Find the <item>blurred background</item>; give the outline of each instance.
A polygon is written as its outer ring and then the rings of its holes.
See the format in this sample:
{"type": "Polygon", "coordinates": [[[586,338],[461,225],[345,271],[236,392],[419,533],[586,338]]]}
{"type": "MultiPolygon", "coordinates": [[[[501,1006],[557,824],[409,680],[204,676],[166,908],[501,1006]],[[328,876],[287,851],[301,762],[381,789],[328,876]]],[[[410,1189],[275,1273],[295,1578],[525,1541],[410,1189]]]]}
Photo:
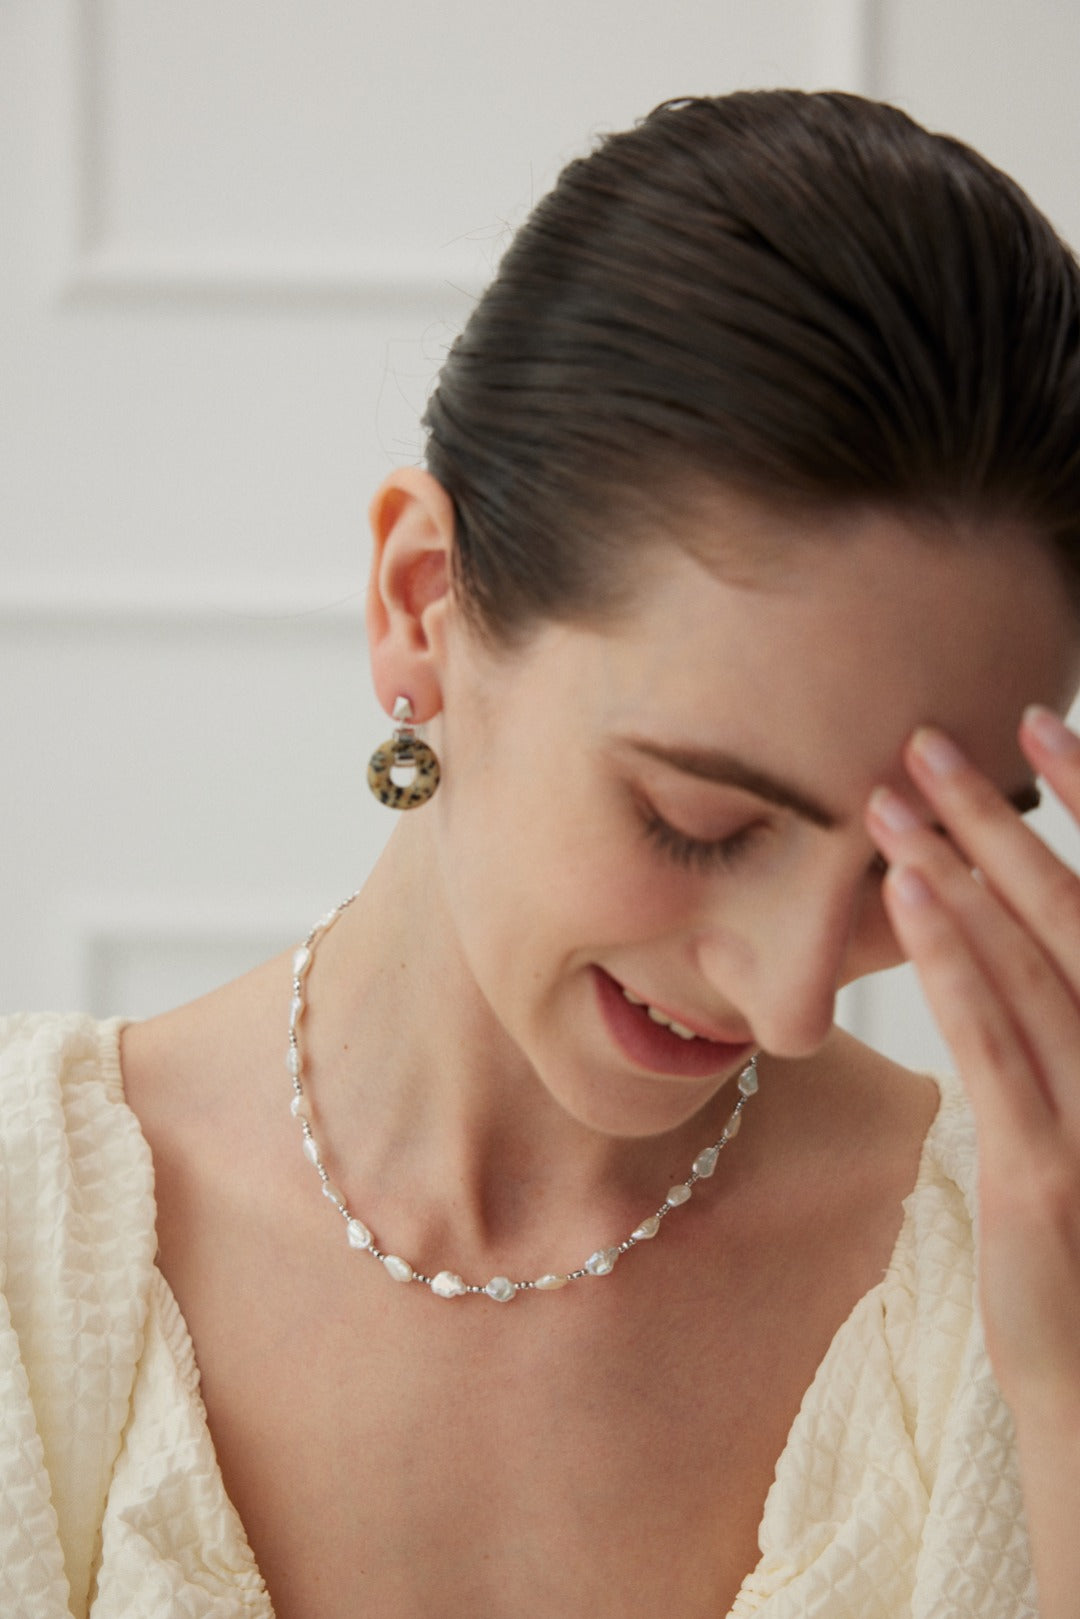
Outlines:
{"type": "MultiPolygon", "coordinates": [[[[1069,240],[1080,244],[1080,3],[1068,0],[350,0],[0,0],[0,1006],[145,1015],[191,997],[285,947],[366,875],[391,825],[365,788],[366,757],[389,728],[369,691],[362,613],[367,560],[366,501],[387,470],[420,457],[419,415],[439,361],[515,227],[567,160],[667,96],[786,84],[875,94],[974,144],[1021,181],[1069,240]]],[[[909,973],[901,969],[845,993],[844,1021],[901,1060],[931,1067],[946,1061],[909,973]]],[[[1036,821],[1075,860],[1079,842],[1052,806],[1036,821]]]]}

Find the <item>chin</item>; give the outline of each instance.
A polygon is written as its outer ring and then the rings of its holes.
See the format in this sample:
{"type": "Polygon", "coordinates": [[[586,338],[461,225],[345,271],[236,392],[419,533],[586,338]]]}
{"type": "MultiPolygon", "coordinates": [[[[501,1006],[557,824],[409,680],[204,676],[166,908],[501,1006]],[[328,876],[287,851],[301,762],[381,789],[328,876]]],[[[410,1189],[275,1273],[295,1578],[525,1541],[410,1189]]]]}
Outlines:
{"type": "Polygon", "coordinates": [[[661,1136],[679,1129],[706,1107],[726,1081],[722,1078],[691,1082],[663,1077],[640,1076],[632,1078],[599,1079],[573,1094],[552,1090],[551,1094],[564,1112],[585,1128],[611,1139],[638,1140],[661,1136]]]}

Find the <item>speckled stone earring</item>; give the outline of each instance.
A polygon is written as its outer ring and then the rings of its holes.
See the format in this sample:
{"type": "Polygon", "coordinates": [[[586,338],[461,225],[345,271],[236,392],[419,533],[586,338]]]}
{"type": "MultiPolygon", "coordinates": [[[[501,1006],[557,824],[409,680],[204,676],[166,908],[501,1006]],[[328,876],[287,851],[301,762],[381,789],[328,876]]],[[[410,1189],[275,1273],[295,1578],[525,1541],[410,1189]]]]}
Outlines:
{"type": "Polygon", "coordinates": [[[367,774],[368,786],[377,799],[392,809],[405,810],[417,807],[430,799],[439,784],[440,768],[437,756],[431,747],[419,738],[412,724],[413,708],[408,696],[399,696],[394,703],[393,718],[397,723],[393,737],[379,746],[369,760],[367,774]],[[395,768],[412,766],[412,778],[403,786],[392,780],[391,773],[395,768]]]}

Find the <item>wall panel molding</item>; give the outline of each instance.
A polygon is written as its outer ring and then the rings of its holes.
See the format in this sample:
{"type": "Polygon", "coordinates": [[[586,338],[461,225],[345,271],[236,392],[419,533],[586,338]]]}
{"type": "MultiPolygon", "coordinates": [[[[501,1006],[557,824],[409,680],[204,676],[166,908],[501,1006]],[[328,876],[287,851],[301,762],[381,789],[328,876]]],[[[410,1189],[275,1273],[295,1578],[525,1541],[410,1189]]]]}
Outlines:
{"type": "Polygon", "coordinates": [[[61,192],[65,219],[66,261],[61,267],[56,290],[60,302],[181,303],[246,303],[346,307],[372,312],[447,309],[448,301],[463,311],[478,297],[489,275],[477,270],[479,252],[439,253],[437,264],[426,254],[390,249],[336,253],[271,248],[250,251],[225,248],[155,250],[152,246],[129,247],[105,239],[101,205],[103,92],[99,67],[104,44],[97,0],[65,0],[66,66],[63,93],[67,170],[61,192]]]}
{"type": "Polygon", "coordinates": [[[310,900],[300,896],[291,904],[277,895],[269,907],[263,902],[240,899],[231,904],[216,898],[167,895],[117,897],[85,895],[57,909],[55,959],[63,964],[59,975],[62,1004],[85,1009],[100,1017],[118,1011],[137,1016],[148,1015],[155,1007],[118,1006],[116,996],[123,998],[125,981],[146,974],[140,964],[159,965],[164,980],[180,959],[190,980],[180,990],[198,992],[199,957],[206,959],[205,988],[213,987],[223,959],[240,971],[267,959],[303,937],[312,921],[310,900]]]}
{"type": "MultiPolygon", "coordinates": [[[[106,45],[98,0],[65,0],[67,70],[64,89],[68,173],[65,181],[67,254],[58,279],[57,293],[62,303],[234,304],[344,308],[374,312],[413,312],[453,306],[455,316],[465,312],[490,278],[491,264],[480,270],[481,250],[426,253],[380,248],[333,253],[276,247],[247,250],[231,246],[157,249],[151,244],[128,245],[106,239],[102,209],[104,89],[99,68],[106,45]]],[[[883,0],[813,0],[818,36],[812,75],[815,84],[874,95],[882,79],[881,49],[883,0]]]]}
{"type": "Polygon", "coordinates": [[[208,628],[238,632],[248,629],[305,629],[318,633],[329,630],[360,637],[364,629],[365,583],[354,578],[253,580],[222,583],[167,579],[132,582],[68,578],[0,582],[0,628],[84,628],[89,632],[119,626],[142,628],[208,628]]]}
{"type": "Polygon", "coordinates": [[[880,56],[882,31],[881,6],[884,0],[816,0],[815,10],[818,26],[818,39],[815,82],[820,88],[834,88],[874,97],[881,80],[880,56]]]}
{"type": "Polygon", "coordinates": [[[472,261],[436,274],[422,256],[375,253],[351,256],[225,253],[153,253],[79,242],[57,289],[62,302],[243,304],[344,308],[373,313],[389,312],[409,314],[468,310],[483,290],[486,279],[477,275],[472,261]]]}

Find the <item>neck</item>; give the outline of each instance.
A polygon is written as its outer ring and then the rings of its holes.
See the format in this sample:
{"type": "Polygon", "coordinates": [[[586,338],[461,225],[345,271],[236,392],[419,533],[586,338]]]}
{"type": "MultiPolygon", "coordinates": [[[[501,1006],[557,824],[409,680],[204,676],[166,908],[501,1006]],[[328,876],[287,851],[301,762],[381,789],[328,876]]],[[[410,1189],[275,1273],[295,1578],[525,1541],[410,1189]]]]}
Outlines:
{"type": "Polygon", "coordinates": [[[306,1011],[301,1024],[304,1087],[313,1105],[327,1169],[382,1247],[409,1254],[419,1268],[490,1274],[493,1268],[522,1275],[578,1266],[593,1248],[623,1238],[663,1202],[669,1186],[688,1177],[696,1153],[719,1137],[738,1094],[733,1083],[672,1130],[631,1140],[604,1134],[573,1118],[560,1106],[492,1012],[467,966],[421,829],[402,823],[362,892],[314,947],[315,956],[305,980],[306,1011]]]}

